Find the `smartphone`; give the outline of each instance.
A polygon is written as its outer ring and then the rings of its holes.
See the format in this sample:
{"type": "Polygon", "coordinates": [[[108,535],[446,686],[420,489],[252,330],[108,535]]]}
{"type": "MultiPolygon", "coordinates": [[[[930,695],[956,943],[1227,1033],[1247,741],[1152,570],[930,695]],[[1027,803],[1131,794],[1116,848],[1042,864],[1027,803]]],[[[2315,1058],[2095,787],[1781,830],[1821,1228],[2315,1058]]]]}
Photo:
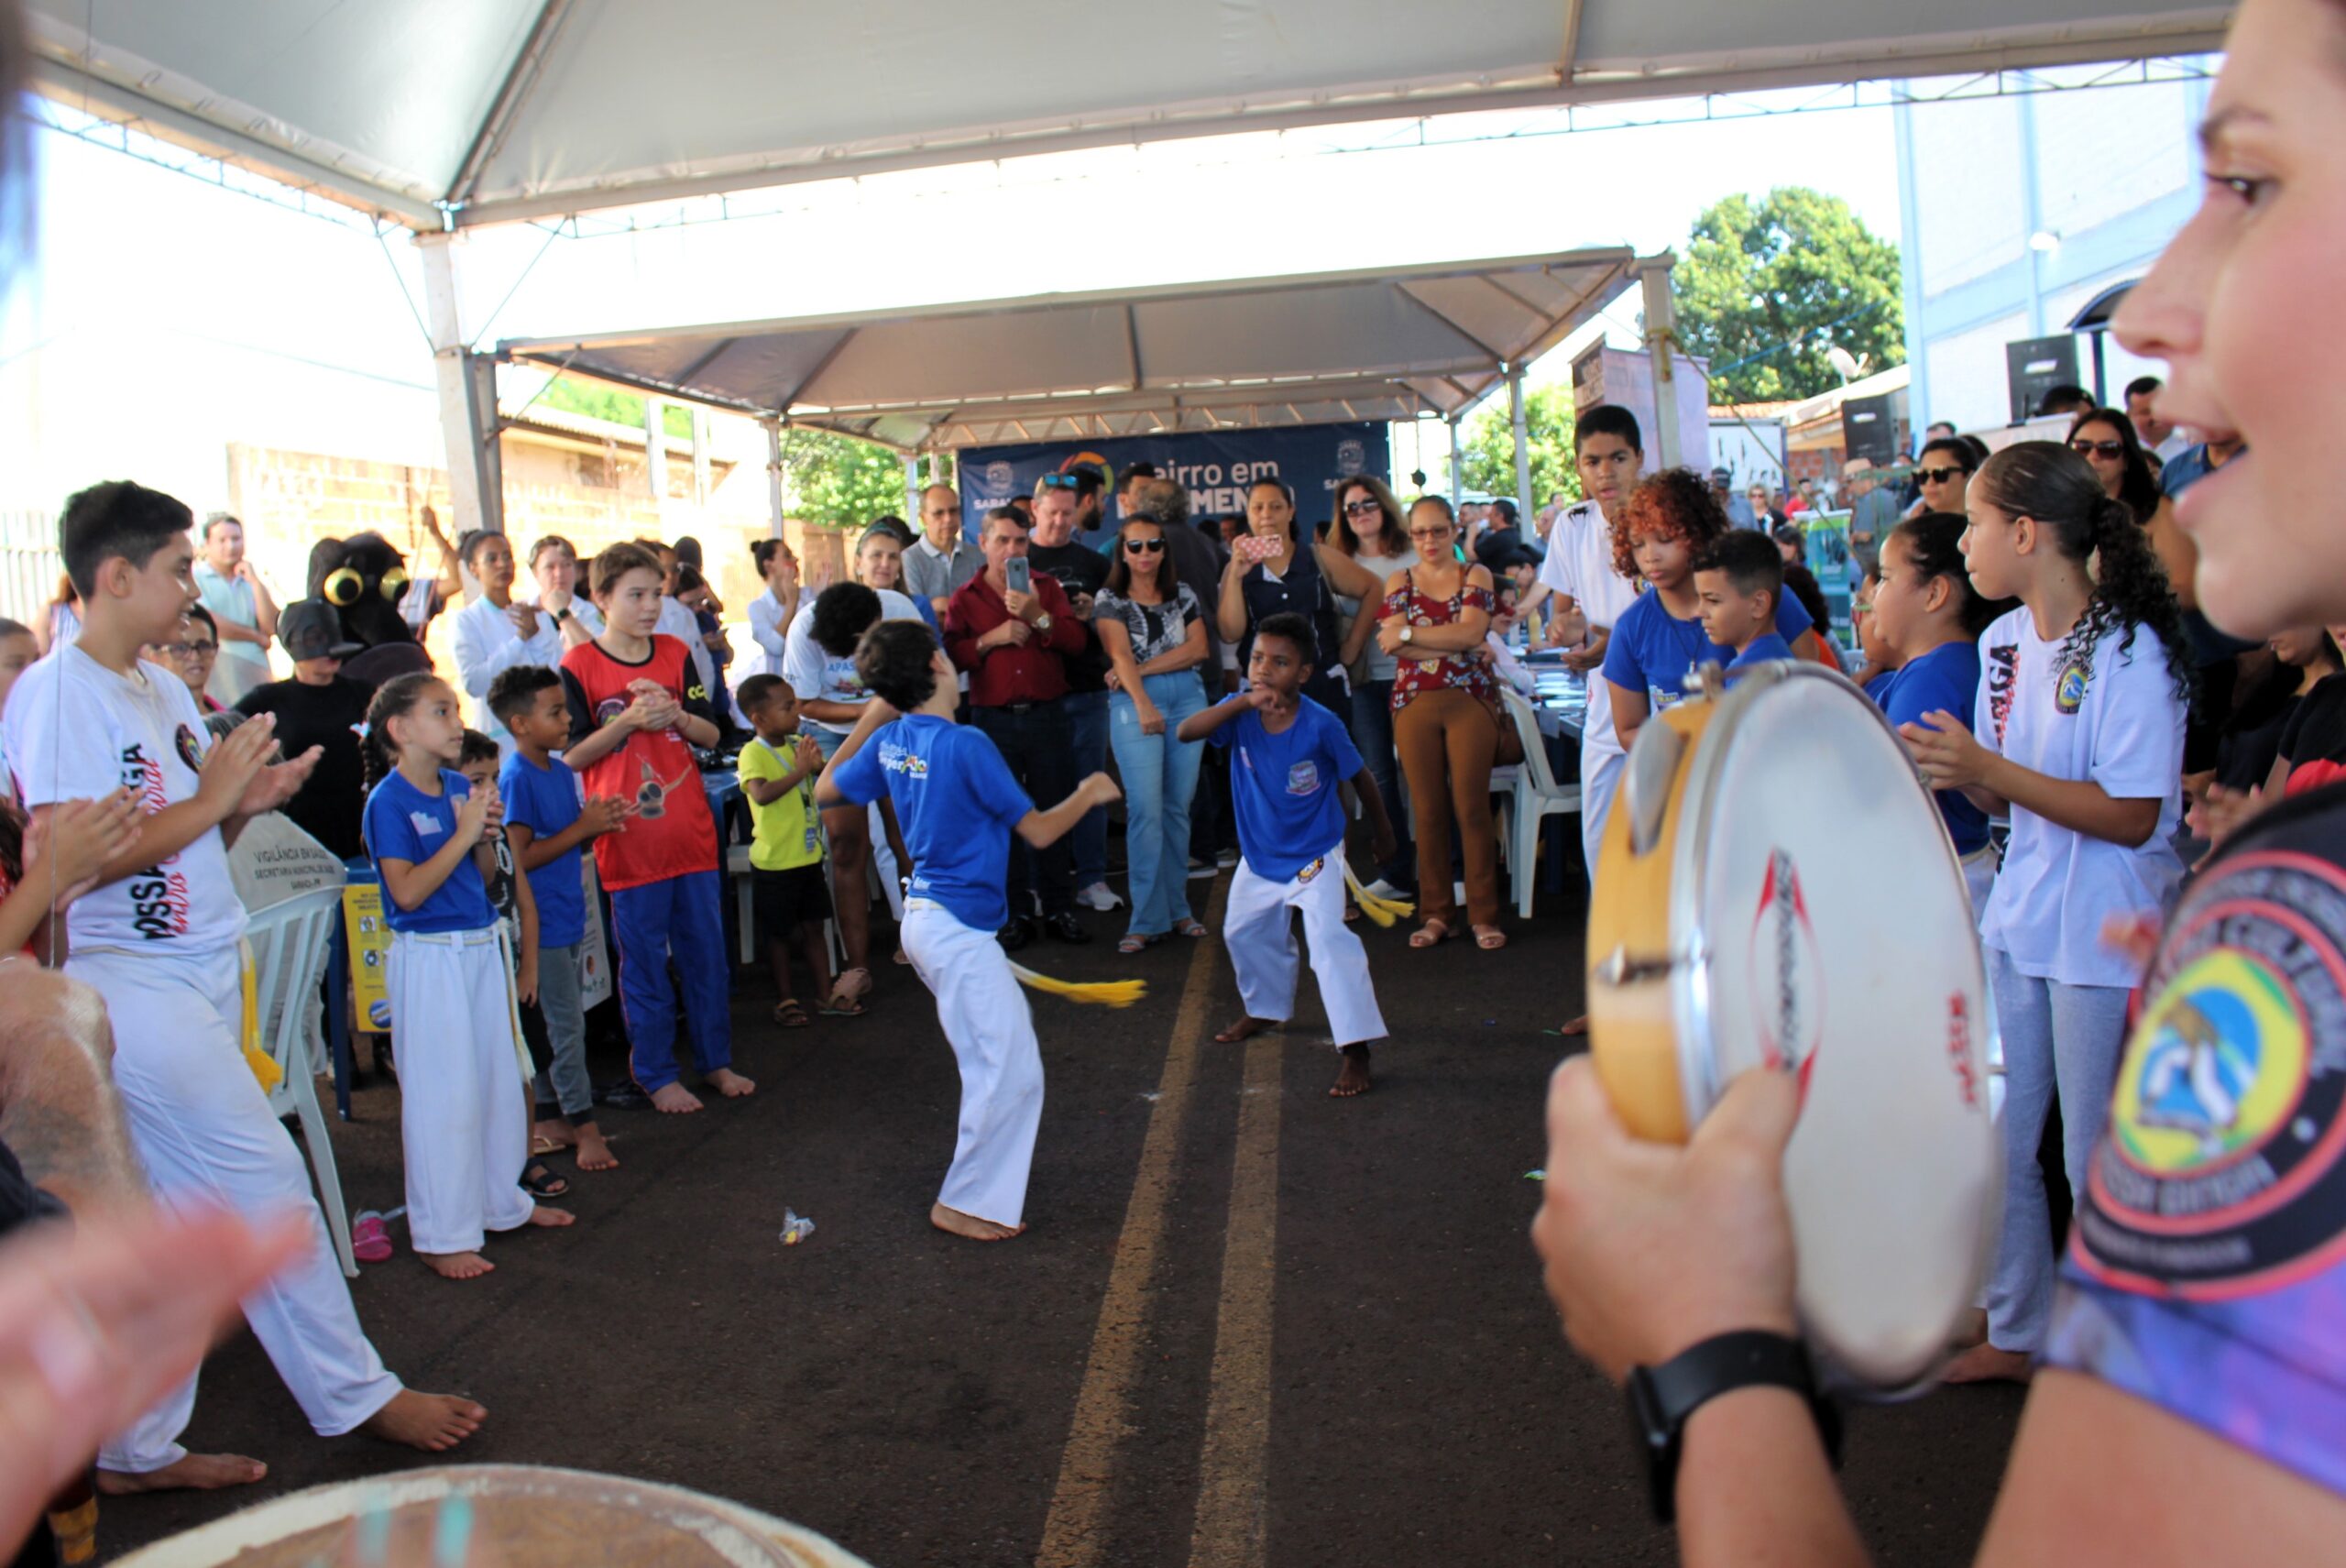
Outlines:
{"type": "Polygon", "coordinates": [[[1032,574],[1029,560],[1024,556],[1014,556],[1005,563],[1005,579],[1008,589],[1023,594],[1032,594],[1032,574]]]}
{"type": "Polygon", "coordinates": [[[1280,541],[1267,535],[1246,534],[1239,537],[1233,544],[1233,553],[1240,558],[1251,562],[1259,563],[1279,554],[1280,541]]]}

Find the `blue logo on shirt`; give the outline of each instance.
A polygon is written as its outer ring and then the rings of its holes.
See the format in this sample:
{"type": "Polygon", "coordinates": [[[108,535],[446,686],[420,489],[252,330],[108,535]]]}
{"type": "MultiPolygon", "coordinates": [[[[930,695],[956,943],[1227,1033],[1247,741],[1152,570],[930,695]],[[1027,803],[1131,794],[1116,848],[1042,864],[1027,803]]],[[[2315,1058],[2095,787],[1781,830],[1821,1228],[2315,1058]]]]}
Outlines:
{"type": "Polygon", "coordinates": [[[2090,668],[2080,660],[2074,660],[2063,667],[2056,686],[2056,710],[2066,716],[2074,716],[2079,711],[2088,691],[2090,674],[2090,668]]]}
{"type": "Polygon", "coordinates": [[[1294,795],[1309,795],[1320,789],[1321,780],[1315,761],[1306,760],[1292,764],[1288,774],[1288,793],[1294,795]]]}

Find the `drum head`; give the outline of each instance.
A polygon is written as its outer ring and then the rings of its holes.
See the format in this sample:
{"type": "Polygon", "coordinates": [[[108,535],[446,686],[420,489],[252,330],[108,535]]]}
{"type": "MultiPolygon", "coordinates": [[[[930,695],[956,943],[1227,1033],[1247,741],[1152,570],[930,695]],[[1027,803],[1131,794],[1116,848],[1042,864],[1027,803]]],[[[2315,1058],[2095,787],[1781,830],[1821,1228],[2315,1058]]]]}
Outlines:
{"type": "Polygon", "coordinates": [[[159,1541],[120,1560],[119,1568],[308,1568],[313,1563],[359,1561],[352,1548],[361,1515],[388,1511],[393,1561],[432,1562],[444,1504],[460,1497],[471,1505],[470,1540],[477,1555],[507,1568],[567,1568],[588,1562],[623,1568],[869,1568],[820,1536],[735,1504],[682,1488],[584,1472],[528,1466],[486,1465],[432,1468],[311,1488],[159,1541]]]}
{"type": "Polygon", "coordinates": [[[1813,1342],[1847,1376],[1874,1390],[1902,1388],[1932,1373],[1982,1282],[1995,1240],[2001,1169],[1990,1111],[1984,976],[1966,886],[1934,801],[1877,708],[1854,685],[1821,671],[1781,664],[1730,687],[1694,760],[1672,893],[1673,930],[1699,932],[1700,961],[1681,970],[1682,1077],[1689,1122],[1699,1122],[1727,1081],[1751,1065],[1779,1066],[1799,1075],[1803,1102],[1783,1171],[1798,1255],[1801,1310],[1813,1342]]]}

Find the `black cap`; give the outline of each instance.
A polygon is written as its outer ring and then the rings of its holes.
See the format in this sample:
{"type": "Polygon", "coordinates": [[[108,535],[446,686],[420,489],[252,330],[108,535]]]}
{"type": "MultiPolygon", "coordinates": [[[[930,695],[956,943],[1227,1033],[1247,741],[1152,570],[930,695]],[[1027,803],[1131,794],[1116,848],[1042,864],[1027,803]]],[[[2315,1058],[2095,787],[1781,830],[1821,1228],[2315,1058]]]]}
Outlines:
{"type": "Polygon", "coordinates": [[[285,605],[279,614],[278,638],[291,658],[297,662],[324,657],[348,658],[363,651],[365,645],[347,639],[337,609],[320,599],[301,599],[285,605]]]}

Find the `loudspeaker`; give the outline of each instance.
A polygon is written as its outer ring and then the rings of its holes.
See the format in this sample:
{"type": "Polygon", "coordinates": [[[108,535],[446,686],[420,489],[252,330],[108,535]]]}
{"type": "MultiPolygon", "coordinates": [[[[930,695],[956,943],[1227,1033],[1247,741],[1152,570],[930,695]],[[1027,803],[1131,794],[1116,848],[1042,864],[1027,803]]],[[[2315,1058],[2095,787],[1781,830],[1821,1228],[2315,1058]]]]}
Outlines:
{"type": "Polygon", "coordinates": [[[1843,443],[1847,459],[1861,459],[1877,467],[1891,467],[1900,462],[1901,455],[1891,395],[1844,400],[1842,406],[1843,443]]]}
{"type": "Polygon", "coordinates": [[[2012,422],[2018,423],[2032,418],[2043,395],[2055,386],[2080,382],[2076,335],[2063,334],[2013,342],[2007,345],[2008,382],[2012,422]]]}

